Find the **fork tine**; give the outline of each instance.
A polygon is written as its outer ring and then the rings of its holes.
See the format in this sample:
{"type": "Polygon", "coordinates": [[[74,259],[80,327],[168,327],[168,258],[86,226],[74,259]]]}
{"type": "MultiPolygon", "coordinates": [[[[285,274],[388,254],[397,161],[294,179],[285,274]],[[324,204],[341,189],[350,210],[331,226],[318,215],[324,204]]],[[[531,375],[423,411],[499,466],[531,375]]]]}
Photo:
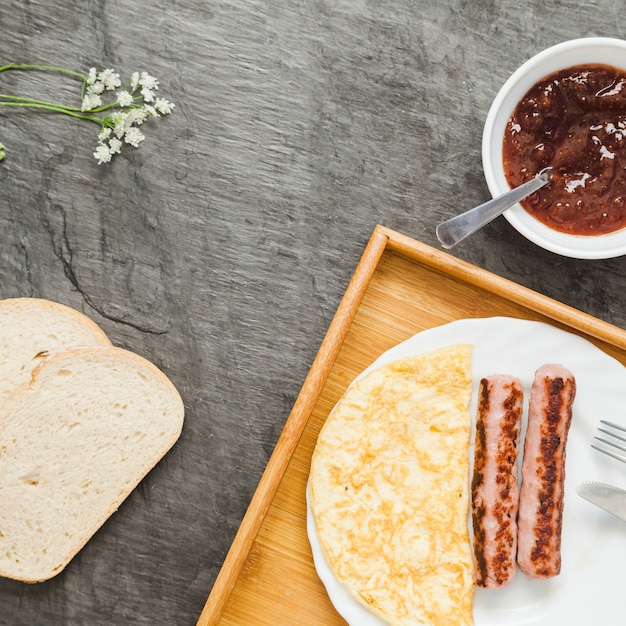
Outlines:
{"type": "Polygon", "coordinates": [[[605,420],[600,420],[601,422],[602,423],[606,425],[619,430],[623,432],[626,432],[626,427],[616,424],[616,423],[605,420]]]}
{"type": "Polygon", "coordinates": [[[599,431],[610,436],[622,441],[626,442],[626,437],[623,436],[612,432],[606,429],[600,428],[598,428],[599,431]]]}
{"type": "Polygon", "coordinates": [[[623,452],[626,452],[626,447],[614,442],[604,438],[598,437],[596,435],[595,439],[601,442],[618,449],[623,452]]]}
{"type": "MultiPolygon", "coordinates": [[[[598,427],[598,431],[610,437],[612,440],[597,436],[594,438],[599,442],[626,454],[626,446],[621,445],[614,440],[617,440],[626,443],[626,437],[619,433],[626,433],[626,427],[607,420],[600,420],[600,423],[614,430],[608,430],[605,428],[598,427]],[[616,430],[620,432],[613,432],[616,430]]],[[[597,445],[591,444],[592,448],[622,462],[626,463],[626,457],[620,454],[597,445]]]]}
{"type": "Polygon", "coordinates": [[[591,444],[591,447],[596,450],[602,453],[620,461],[624,463],[626,463],[626,458],[623,457],[610,451],[600,447],[593,444],[591,444]]]}

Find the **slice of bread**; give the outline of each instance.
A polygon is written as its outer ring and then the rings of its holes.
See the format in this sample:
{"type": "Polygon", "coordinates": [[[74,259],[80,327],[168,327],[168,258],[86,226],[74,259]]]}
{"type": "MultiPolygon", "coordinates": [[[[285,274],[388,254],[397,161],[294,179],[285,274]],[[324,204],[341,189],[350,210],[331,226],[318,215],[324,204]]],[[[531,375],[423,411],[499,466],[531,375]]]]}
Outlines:
{"type": "Polygon", "coordinates": [[[47,357],[57,352],[78,346],[111,345],[110,341],[100,327],[85,315],[67,306],[38,298],[17,298],[0,300],[0,401],[4,401],[13,391],[19,385],[30,380],[33,369],[47,357]]]}
{"type": "Polygon", "coordinates": [[[167,377],[149,361],[129,351],[111,346],[73,348],[49,357],[34,370],[32,380],[24,384],[11,395],[0,409],[0,575],[28,582],[43,581],[58,574],[177,440],[182,430],[184,408],[180,395],[167,377]]]}

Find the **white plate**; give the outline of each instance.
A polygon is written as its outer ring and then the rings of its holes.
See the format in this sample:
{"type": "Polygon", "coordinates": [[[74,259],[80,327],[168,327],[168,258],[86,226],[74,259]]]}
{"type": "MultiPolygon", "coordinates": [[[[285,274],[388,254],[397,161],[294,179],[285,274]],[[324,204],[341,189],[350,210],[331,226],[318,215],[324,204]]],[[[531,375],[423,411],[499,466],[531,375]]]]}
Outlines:
{"type": "MultiPolygon", "coordinates": [[[[574,490],[579,483],[588,480],[607,482],[626,488],[626,465],[592,450],[591,445],[600,418],[613,420],[626,425],[626,367],[581,337],[542,323],[510,318],[490,318],[461,320],[422,332],[386,352],[360,375],[391,361],[457,343],[470,343],[474,345],[472,365],[474,384],[471,412],[475,415],[477,382],[481,377],[496,373],[517,375],[524,385],[525,397],[522,431],[525,427],[529,392],[535,370],[544,363],[561,363],[574,373],[578,384],[567,448],[561,574],[550,580],[530,581],[519,571],[510,586],[497,590],[475,589],[474,616],[476,626],[499,625],[577,625],[622,623],[624,614],[624,584],[626,568],[626,523],[599,509],[579,497],[574,490]]],[[[383,622],[364,608],[335,578],[326,562],[317,537],[310,507],[307,502],[307,529],[317,571],[335,608],[351,626],[382,626],[383,622]]],[[[472,461],[474,452],[472,443],[469,454],[472,461]]]]}

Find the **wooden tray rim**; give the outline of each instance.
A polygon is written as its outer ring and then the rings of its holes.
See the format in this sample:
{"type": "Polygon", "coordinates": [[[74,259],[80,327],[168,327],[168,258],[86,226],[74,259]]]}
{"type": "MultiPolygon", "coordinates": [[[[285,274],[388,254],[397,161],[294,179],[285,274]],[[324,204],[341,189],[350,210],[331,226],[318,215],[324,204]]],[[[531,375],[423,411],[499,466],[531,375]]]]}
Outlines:
{"type": "Polygon", "coordinates": [[[389,250],[472,285],[480,287],[576,330],[626,350],[626,331],[585,313],[409,237],[382,225],[377,224],[367,244],[329,327],[261,478],[197,622],[197,626],[215,626],[220,619],[295,450],[358,309],[366,290],[384,252],[389,250]]]}

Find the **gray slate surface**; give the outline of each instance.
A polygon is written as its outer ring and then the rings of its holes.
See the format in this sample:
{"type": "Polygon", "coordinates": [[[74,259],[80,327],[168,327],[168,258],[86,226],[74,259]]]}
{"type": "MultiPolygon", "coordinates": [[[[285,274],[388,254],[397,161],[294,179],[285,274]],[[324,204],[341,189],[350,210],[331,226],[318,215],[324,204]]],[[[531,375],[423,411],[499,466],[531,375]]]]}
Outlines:
{"type": "MultiPolygon", "coordinates": [[[[481,128],[494,95],[511,73],[533,53],[563,40],[587,35],[624,36],[620,4],[604,0],[586,4],[570,1],[454,0],[445,4],[423,0],[286,2],[178,0],[3,0],[0,6],[0,48],[3,62],[47,63],[85,71],[91,66],[113,67],[125,75],[144,69],[160,78],[162,95],[176,102],[175,114],[148,128],[145,144],[100,167],[93,158],[97,127],[62,116],[0,109],[0,139],[10,154],[0,165],[0,297],[35,296],[62,302],[83,311],[103,327],[115,344],[138,352],[162,368],[180,389],[187,411],[184,433],[175,447],[63,572],[51,581],[32,586],[0,579],[0,625],[194,625],[265,465],[374,225],[381,223],[434,246],[436,223],[489,198],[480,163],[481,128]]],[[[558,257],[527,242],[501,218],[456,249],[453,254],[622,327],[626,326],[624,260],[579,261],[558,257]]],[[[74,97],[73,85],[32,74],[0,74],[0,93],[74,97]]]]}

